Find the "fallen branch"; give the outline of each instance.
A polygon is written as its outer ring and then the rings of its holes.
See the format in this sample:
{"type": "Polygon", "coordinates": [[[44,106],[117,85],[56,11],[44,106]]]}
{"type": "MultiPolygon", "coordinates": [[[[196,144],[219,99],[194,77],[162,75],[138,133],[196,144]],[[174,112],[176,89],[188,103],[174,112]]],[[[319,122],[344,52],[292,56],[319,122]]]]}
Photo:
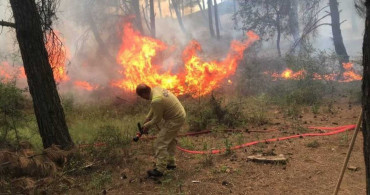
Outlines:
{"type": "Polygon", "coordinates": [[[265,163],[280,164],[286,164],[287,162],[287,158],[283,157],[285,156],[281,154],[282,155],[276,156],[264,156],[260,155],[248,156],[247,159],[249,161],[265,163]]]}

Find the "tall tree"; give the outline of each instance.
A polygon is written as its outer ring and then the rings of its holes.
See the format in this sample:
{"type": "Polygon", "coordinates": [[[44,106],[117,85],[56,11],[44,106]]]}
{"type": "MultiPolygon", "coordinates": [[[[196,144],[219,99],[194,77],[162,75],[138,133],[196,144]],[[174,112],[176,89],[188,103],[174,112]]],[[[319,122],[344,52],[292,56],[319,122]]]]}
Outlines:
{"type": "Polygon", "coordinates": [[[204,19],[206,19],[205,11],[205,7],[203,7],[204,6],[204,0],[203,0],[203,6],[202,6],[200,0],[196,0],[196,2],[199,8],[204,19]]]}
{"type": "Polygon", "coordinates": [[[142,22],[141,18],[140,9],[139,1],[137,0],[133,0],[131,1],[131,5],[134,15],[135,13],[135,17],[134,22],[136,27],[142,34],[144,33],[143,30],[142,22]]]}
{"type": "Polygon", "coordinates": [[[217,2],[218,1],[214,0],[214,6],[215,18],[216,34],[218,40],[220,40],[220,33],[219,20],[218,9],[217,2]]]}
{"type": "Polygon", "coordinates": [[[309,44],[309,40],[316,37],[318,28],[325,25],[331,25],[331,23],[325,22],[325,19],[331,15],[325,10],[330,5],[321,6],[322,0],[298,0],[300,1],[293,0],[297,2],[300,9],[298,13],[298,26],[296,20],[295,13],[294,13],[296,9],[293,1],[289,14],[288,27],[288,31],[293,37],[294,41],[290,48],[289,53],[293,53],[298,50],[299,51],[306,49],[305,45],[309,44]],[[297,40],[297,37],[298,31],[299,32],[299,36],[297,40]]]}
{"type": "Polygon", "coordinates": [[[185,11],[184,0],[180,0],[181,14],[182,17],[184,17],[185,11]]]}
{"type": "Polygon", "coordinates": [[[203,12],[205,8],[203,7],[202,6],[200,0],[197,0],[196,2],[201,12],[202,11],[203,12]]]}
{"type": "Polygon", "coordinates": [[[181,29],[185,34],[186,32],[186,30],[183,23],[181,14],[179,8],[178,0],[172,0],[172,6],[175,11],[177,19],[181,29]]]}
{"type": "Polygon", "coordinates": [[[366,194],[370,195],[370,0],[366,0],[365,4],[366,8],[365,32],[363,42],[363,73],[362,94],[362,98],[363,120],[362,128],[363,136],[363,150],[365,163],[366,175],[366,194]]]}
{"type": "MultiPolygon", "coordinates": [[[[143,14],[147,15],[145,16],[150,15],[150,11],[149,8],[150,10],[149,0],[145,0],[145,9],[144,10],[146,11],[143,11],[143,14]]],[[[136,0],[138,1],[140,0],[136,0]]]]}
{"type": "Polygon", "coordinates": [[[164,17],[162,15],[161,2],[161,0],[156,1],[158,2],[158,9],[160,14],[160,18],[164,17]]]}
{"type": "Polygon", "coordinates": [[[330,11],[331,17],[331,25],[332,29],[334,46],[336,53],[339,57],[340,69],[340,75],[344,72],[344,68],[343,68],[342,64],[345,63],[349,62],[349,57],[348,55],[344,44],[340,26],[340,15],[338,7],[338,3],[337,0],[329,0],[330,11]]]}
{"type": "Polygon", "coordinates": [[[299,23],[298,6],[298,0],[291,0],[291,7],[289,13],[289,26],[290,32],[292,35],[295,43],[296,42],[297,42],[297,46],[291,51],[294,52],[297,48],[299,51],[300,47],[300,45],[299,38],[300,40],[299,23]]]}
{"type": "Polygon", "coordinates": [[[212,5],[213,7],[212,2],[212,0],[207,0],[208,6],[208,11],[209,27],[211,36],[214,37],[215,35],[214,29],[213,26],[212,11],[212,5]]]}
{"type": "Polygon", "coordinates": [[[170,17],[173,18],[172,9],[173,7],[171,3],[171,0],[168,0],[169,8],[170,13],[170,17]]]}
{"type": "Polygon", "coordinates": [[[154,0],[150,0],[150,27],[151,35],[154,39],[156,35],[155,20],[154,5],[154,0]]]}
{"type": "Polygon", "coordinates": [[[97,42],[99,46],[99,50],[98,54],[102,56],[101,57],[106,59],[111,63],[115,63],[115,58],[109,53],[109,49],[108,48],[101,37],[97,26],[93,18],[93,14],[91,12],[93,4],[90,4],[89,7],[90,8],[86,10],[86,14],[87,16],[86,18],[94,37],[97,42]]]}
{"type": "Polygon", "coordinates": [[[235,30],[238,25],[237,12],[237,7],[236,3],[237,5],[237,0],[233,0],[233,14],[234,26],[235,30]]]}
{"type": "Polygon", "coordinates": [[[241,30],[253,30],[257,32],[261,37],[267,40],[276,34],[276,45],[279,57],[281,53],[280,43],[282,34],[287,32],[287,23],[290,7],[290,1],[286,0],[261,0],[257,1],[251,0],[246,0],[244,1],[240,1],[239,4],[240,8],[237,15],[233,18],[236,20],[238,15],[239,16],[243,25],[241,30]]]}
{"type": "Polygon", "coordinates": [[[43,1],[39,2],[41,7],[38,9],[34,0],[10,0],[12,10],[15,23],[14,26],[23,62],[31,96],[33,100],[33,105],[36,117],[40,135],[41,136],[44,148],[46,148],[54,144],[59,145],[65,149],[72,147],[74,145],[70,136],[66,123],[64,113],[57,90],[47,52],[45,45],[43,33],[51,26],[52,21],[51,17],[54,13],[49,6],[53,6],[53,1],[43,1]],[[41,14],[38,12],[44,12],[41,14]],[[44,11],[46,10],[51,12],[44,11]]]}

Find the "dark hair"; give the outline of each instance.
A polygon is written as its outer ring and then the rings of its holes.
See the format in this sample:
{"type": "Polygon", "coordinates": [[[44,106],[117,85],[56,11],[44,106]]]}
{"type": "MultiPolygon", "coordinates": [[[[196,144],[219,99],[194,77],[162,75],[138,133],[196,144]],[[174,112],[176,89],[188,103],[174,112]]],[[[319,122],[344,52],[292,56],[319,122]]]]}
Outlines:
{"type": "Polygon", "coordinates": [[[136,89],[136,94],[140,96],[144,94],[150,93],[151,91],[151,89],[148,85],[144,84],[139,84],[136,89]]]}

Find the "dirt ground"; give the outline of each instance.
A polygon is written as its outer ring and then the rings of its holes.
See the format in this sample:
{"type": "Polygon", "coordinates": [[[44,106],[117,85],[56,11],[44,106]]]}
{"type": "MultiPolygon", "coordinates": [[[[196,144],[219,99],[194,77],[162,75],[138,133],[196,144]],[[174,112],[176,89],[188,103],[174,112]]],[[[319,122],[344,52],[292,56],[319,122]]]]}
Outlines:
{"type": "MultiPolygon", "coordinates": [[[[113,176],[113,183],[104,191],[108,194],[329,194],[333,193],[354,130],[330,136],[300,138],[264,144],[259,144],[234,151],[230,154],[204,155],[195,155],[178,151],[177,156],[178,167],[160,180],[156,181],[146,178],[146,170],[153,168],[152,141],[142,141],[133,146],[131,150],[134,154],[121,165],[112,168],[113,176]],[[260,153],[265,154],[282,154],[289,159],[287,164],[265,164],[247,161],[247,156],[260,153]]],[[[275,129],[279,131],[264,133],[254,132],[235,135],[231,133],[215,133],[187,138],[187,142],[191,142],[195,150],[202,150],[205,142],[212,146],[226,147],[222,140],[228,139],[233,145],[237,145],[236,139],[241,139],[246,142],[279,137],[301,133],[307,133],[313,131],[301,127],[318,126],[335,126],[355,124],[361,107],[338,102],[333,108],[333,112],[321,112],[315,116],[311,111],[304,110],[297,120],[285,118],[281,111],[271,109],[269,116],[269,124],[258,126],[247,126],[251,130],[264,130],[275,129]]],[[[365,194],[365,172],[362,145],[362,134],[359,133],[348,165],[358,167],[357,171],[346,170],[339,194],[365,194]]],[[[90,179],[81,177],[81,186],[90,179]]],[[[85,193],[75,188],[70,193],[85,193]]]]}

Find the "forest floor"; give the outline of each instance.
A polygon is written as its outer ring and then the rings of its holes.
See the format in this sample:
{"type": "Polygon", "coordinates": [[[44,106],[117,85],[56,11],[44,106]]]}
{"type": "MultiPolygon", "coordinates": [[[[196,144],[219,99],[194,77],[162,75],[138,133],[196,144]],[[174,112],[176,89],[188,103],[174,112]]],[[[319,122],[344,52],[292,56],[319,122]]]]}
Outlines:
{"type": "MultiPolygon", "coordinates": [[[[330,136],[308,137],[256,145],[233,151],[228,154],[207,155],[189,154],[178,150],[177,157],[178,168],[158,181],[146,178],[146,171],[153,168],[154,163],[152,141],[141,141],[133,144],[123,163],[113,167],[100,167],[98,171],[110,171],[112,179],[111,183],[103,187],[108,194],[329,194],[333,192],[352,136],[354,131],[350,131],[330,136]],[[266,164],[247,161],[247,156],[256,154],[282,154],[289,159],[287,164],[266,164]]],[[[317,114],[303,111],[297,120],[286,118],[279,110],[272,108],[268,115],[269,123],[261,126],[248,126],[248,130],[267,130],[276,129],[276,132],[226,133],[214,133],[192,137],[180,138],[179,143],[185,148],[195,150],[203,150],[207,148],[225,148],[225,140],[227,139],[230,145],[285,136],[314,131],[304,128],[311,126],[337,126],[355,124],[360,111],[360,106],[353,106],[339,102],[334,105],[334,112],[317,114]],[[206,142],[209,146],[205,147],[206,142]]],[[[365,172],[362,148],[362,134],[360,133],[357,139],[348,165],[358,167],[357,171],[346,170],[341,189],[339,194],[365,194],[365,172]]],[[[91,176],[81,176],[75,179],[83,186],[91,182],[91,176]]],[[[85,189],[74,188],[71,192],[76,194],[85,192],[85,189]]]]}
{"type": "MultiPolygon", "coordinates": [[[[132,134],[128,135],[129,139],[124,145],[117,145],[80,148],[79,157],[71,160],[68,165],[60,169],[62,171],[46,180],[41,178],[31,178],[36,181],[27,189],[23,189],[22,193],[71,194],[235,194],[329,194],[333,192],[354,131],[347,131],[336,135],[298,138],[268,143],[260,143],[252,146],[217,154],[190,154],[178,150],[176,155],[177,161],[177,168],[158,180],[147,178],[146,171],[153,168],[155,160],[153,156],[153,140],[142,139],[136,143],[131,141],[132,134]],[[257,154],[268,155],[278,155],[283,154],[287,159],[287,164],[269,164],[247,161],[248,156],[257,154]],[[39,184],[43,182],[48,184],[39,184]]],[[[258,124],[251,123],[239,128],[243,132],[223,132],[221,128],[214,130],[210,133],[196,136],[178,138],[178,144],[183,148],[191,150],[206,150],[227,148],[244,143],[255,141],[313,132],[317,133],[317,130],[307,129],[311,126],[333,127],[352,124],[356,123],[360,110],[360,104],[352,104],[345,99],[336,101],[329,105],[325,104],[315,111],[309,106],[301,107],[297,116],[287,117],[285,108],[272,105],[266,105],[265,122],[258,124]],[[252,132],[258,130],[263,132],[252,132]]],[[[349,162],[349,166],[359,167],[356,171],[346,170],[339,194],[365,194],[365,171],[362,146],[362,136],[361,131],[358,136],[349,162]]],[[[67,112],[67,119],[76,144],[80,144],[78,138],[88,136],[77,134],[74,129],[80,126],[85,126],[94,124],[90,120],[83,125],[79,124],[81,120],[69,117],[67,112]]],[[[122,119],[127,123],[133,123],[130,128],[135,132],[135,120],[144,117],[140,115],[130,120],[122,119]]],[[[5,193],[9,193],[13,185],[12,180],[4,180],[8,181],[5,193]]],[[[107,139],[99,140],[105,142],[116,141],[114,136],[107,139]]],[[[185,126],[181,133],[186,133],[189,127],[185,126]]]]}

